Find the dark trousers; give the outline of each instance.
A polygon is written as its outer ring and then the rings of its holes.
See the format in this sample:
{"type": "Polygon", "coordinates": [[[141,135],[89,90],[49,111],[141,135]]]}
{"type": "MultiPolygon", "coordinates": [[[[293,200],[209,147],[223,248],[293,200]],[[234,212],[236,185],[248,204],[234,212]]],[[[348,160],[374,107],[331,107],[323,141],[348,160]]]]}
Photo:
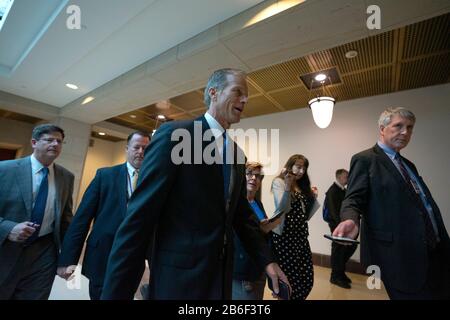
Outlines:
{"type": "Polygon", "coordinates": [[[331,260],[331,269],[332,267],[331,277],[334,279],[341,279],[344,277],[346,264],[357,248],[357,244],[349,245],[343,245],[333,242],[332,241],[331,260]]]}
{"type": "Polygon", "coordinates": [[[29,246],[23,248],[21,253],[11,273],[5,281],[0,287],[0,300],[45,300],[49,297],[56,274],[56,268],[57,256],[56,247],[53,241],[53,235],[51,234],[38,239],[29,246]]]}
{"type": "Polygon", "coordinates": [[[100,300],[101,295],[102,291],[103,285],[101,285],[93,284],[90,280],[89,283],[89,291],[90,299],[93,300],[100,300]]]}
{"type": "Polygon", "coordinates": [[[411,293],[403,292],[395,288],[391,287],[388,283],[384,283],[387,292],[391,300],[450,300],[450,260],[449,253],[444,251],[445,250],[442,245],[438,245],[435,250],[430,250],[429,255],[429,265],[426,282],[422,288],[417,292],[411,293]]]}

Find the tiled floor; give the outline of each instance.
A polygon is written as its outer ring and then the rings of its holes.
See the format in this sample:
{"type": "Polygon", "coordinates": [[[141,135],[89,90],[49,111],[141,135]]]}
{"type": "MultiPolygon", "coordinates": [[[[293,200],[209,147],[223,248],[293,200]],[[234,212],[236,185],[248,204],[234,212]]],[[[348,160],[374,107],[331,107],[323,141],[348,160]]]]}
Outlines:
{"type": "MultiPolygon", "coordinates": [[[[362,275],[349,273],[346,274],[352,279],[352,289],[344,289],[334,285],[329,282],[330,273],[330,269],[316,266],[314,266],[314,271],[315,277],[314,282],[314,286],[308,298],[310,300],[384,300],[389,299],[382,284],[380,289],[369,290],[366,285],[367,277],[362,275]]],[[[89,300],[88,287],[88,281],[85,277],[80,275],[79,280],[66,283],[63,279],[56,277],[50,298],[52,300],[89,300]]],[[[266,287],[264,298],[266,300],[273,300],[270,290],[266,287]]],[[[148,282],[148,269],[143,278],[143,282],[148,282]]],[[[138,289],[135,299],[142,299],[138,289]]]]}

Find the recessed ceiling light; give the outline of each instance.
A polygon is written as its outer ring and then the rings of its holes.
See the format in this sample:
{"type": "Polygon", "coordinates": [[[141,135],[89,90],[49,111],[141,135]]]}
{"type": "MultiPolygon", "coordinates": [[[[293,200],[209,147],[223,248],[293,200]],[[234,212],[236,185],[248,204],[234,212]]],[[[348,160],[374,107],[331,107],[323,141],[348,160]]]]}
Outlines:
{"type": "Polygon", "coordinates": [[[131,118],[135,119],[137,116],[133,114],[131,114],[130,117],[131,118]]]}
{"type": "Polygon", "coordinates": [[[79,87],[74,84],[68,83],[66,83],[66,87],[71,88],[69,89],[77,90],[78,88],[79,87]]]}
{"type": "Polygon", "coordinates": [[[89,96],[85,98],[81,104],[83,105],[88,103],[94,100],[95,98],[91,96],[89,96]]]}
{"type": "Polygon", "coordinates": [[[164,115],[158,115],[157,118],[161,120],[165,120],[166,119],[164,115]]]}
{"type": "Polygon", "coordinates": [[[345,57],[349,59],[356,57],[358,54],[358,52],[354,50],[351,50],[345,53],[345,57]]]}
{"type": "Polygon", "coordinates": [[[325,74],[321,73],[315,76],[315,78],[316,81],[322,81],[326,79],[327,77],[325,74]]]}
{"type": "Polygon", "coordinates": [[[103,132],[99,132],[97,133],[101,136],[105,136],[107,134],[103,132]]]}

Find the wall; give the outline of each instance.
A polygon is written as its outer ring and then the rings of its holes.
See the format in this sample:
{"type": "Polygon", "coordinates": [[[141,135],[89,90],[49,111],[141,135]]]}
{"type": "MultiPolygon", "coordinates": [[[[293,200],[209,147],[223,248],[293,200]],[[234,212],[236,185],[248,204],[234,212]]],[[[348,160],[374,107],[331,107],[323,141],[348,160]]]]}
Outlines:
{"type": "Polygon", "coordinates": [[[116,165],[125,162],[125,148],[126,142],[116,142],[116,143],[94,138],[92,138],[94,145],[89,147],[86,158],[80,188],[79,199],[78,197],[77,208],[81,201],[83,194],[95,176],[96,172],[99,168],[108,167],[116,165]]]}
{"type": "MultiPolygon", "coordinates": [[[[280,128],[278,173],[290,155],[297,153],[305,155],[310,160],[309,175],[313,185],[319,188],[319,202],[323,202],[325,193],[334,180],[334,173],[337,168],[349,168],[350,160],[353,154],[373,146],[378,138],[377,120],[381,112],[388,106],[405,106],[415,113],[417,120],[410,144],[402,151],[403,155],[414,162],[431,191],[441,210],[447,230],[450,230],[450,172],[449,164],[450,152],[448,141],[450,134],[450,110],[449,106],[450,96],[450,84],[442,85],[342,102],[336,103],[332,122],[328,128],[320,129],[314,125],[311,111],[306,108],[242,120],[238,127],[243,128],[280,128]]],[[[326,223],[321,218],[321,207],[309,223],[311,248],[314,253],[330,254],[330,242],[322,236],[330,232],[326,223]]],[[[274,175],[269,175],[263,181],[262,198],[267,211],[274,210],[273,197],[270,191],[270,185],[274,175]]],[[[245,152],[250,160],[258,160],[255,152],[245,152]]],[[[359,261],[359,249],[352,258],[359,261]]]]}
{"type": "Polygon", "coordinates": [[[15,149],[19,148],[18,152],[17,157],[29,156],[32,152],[31,143],[31,136],[34,125],[27,123],[8,119],[0,118],[0,146],[6,148],[15,149]]]}

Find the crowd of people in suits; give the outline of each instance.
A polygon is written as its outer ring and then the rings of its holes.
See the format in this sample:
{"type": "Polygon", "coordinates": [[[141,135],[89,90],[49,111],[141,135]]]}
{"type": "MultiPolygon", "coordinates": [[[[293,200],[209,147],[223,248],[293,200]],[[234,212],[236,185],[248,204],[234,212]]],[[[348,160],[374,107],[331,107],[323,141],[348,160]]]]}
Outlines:
{"type": "MultiPolygon", "coordinates": [[[[276,211],[266,213],[259,194],[265,170],[260,163],[235,161],[241,149],[227,134],[230,125],[239,121],[248,99],[248,91],[245,72],[235,69],[222,69],[214,72],[209,79],[204,94],[206,113],[195,120],[166,122],[157,130],[151,139],[145,132],[134,132],[128,138],[126,149],[127,163],[112,167],[99,169],[86,191],[74,216],[72,210],[73,173],[54,163],[61,152],[64,141],[64,130],[50,123],[34,127],[31,140],[33,154],[25,158],[0,162],[0,299],[48,299],[56,273],[65,280],[72,276],[85,244],[82,272],[89,280],[90,299],[133,299],[148,259],[151,272],[147,294],[150,299],[262,299],[266,278],[273,284],[273,296],[281,298],[281,287],[287,286],[291,300],[306,299],[313,286],[313,269],[311,249],[308,240],[308,221],[318,208],[317,189],[312,187],[308,174],[309,160],[299,153],[291,156],[280,173],[272,182],[271,190],[276,211]],[[174,131],[181,129],[195,137],[195,123],[201,124],[202,134],[211,129],[215,155],[221,161],[213,163],[191,161],[177,165],[171,158],[177,142],[172,139],[174,131]]],[[[439,209],[414,164],[398,153],[409,143],[416,119],[412,112],[404,108],[391,108],[382,113],[379,120],[379,140],[374,147],[353,156],[349,171],[338,170],[335,182],[327,192],[325,201],[330,211],[330,231],[336,236],[355,239],[361,234],[361,257],[363,265],[379,265],[384,284],[391,299],[429,299],[450,298],[450,240],[439,209]]],[[[356,248],[332,243],[332,282],[342,287],[351,287],[345,273],[345,264],[356,248]]],[[[183,155],[195,159],[197,151],[193,142],[191,151],[183,155]]],[[[200,141],[202,156],[209,146],[200,141]]]]}

